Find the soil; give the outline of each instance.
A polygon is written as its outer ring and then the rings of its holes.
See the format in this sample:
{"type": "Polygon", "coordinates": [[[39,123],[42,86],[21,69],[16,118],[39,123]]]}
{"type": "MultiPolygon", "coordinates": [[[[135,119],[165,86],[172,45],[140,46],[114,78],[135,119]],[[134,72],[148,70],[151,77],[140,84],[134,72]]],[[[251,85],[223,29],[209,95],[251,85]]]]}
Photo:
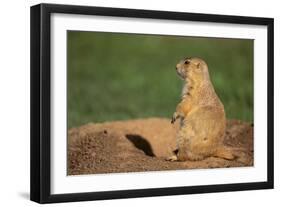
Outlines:
{"type": "Polygon", "coordinates": [[[176,148],[176,133],[178,128],[178,124],[172,125],[169,119],[163,118],[151,118],[145,119],[99,123],[90,123],[77,128],[68,129],[68,175],[107,173],[132,172],[170,170],[204,168],[217,168],[234,167],[253,166],[253,124],[248,123],[237,120],[228,120],[224,143],[227,146],[232,147],[237,157],[236,159],[231,161],[219,158],[211,157],[205,159],[201,161],[194,161],[176,162],[166,161],[165,158],[171,155],[176,148]]]}

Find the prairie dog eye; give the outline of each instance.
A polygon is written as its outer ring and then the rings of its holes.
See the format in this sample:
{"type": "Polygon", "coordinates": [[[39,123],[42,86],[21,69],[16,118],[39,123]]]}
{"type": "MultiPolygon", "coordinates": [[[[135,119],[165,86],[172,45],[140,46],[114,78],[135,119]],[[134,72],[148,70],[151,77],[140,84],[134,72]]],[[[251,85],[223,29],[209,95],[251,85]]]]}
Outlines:
{"type": "Polygon", "coordinates": [[[190,61],[189,60],[185,60],[184,64],[186,64],[186,65],[190,63],[190,61]]]}

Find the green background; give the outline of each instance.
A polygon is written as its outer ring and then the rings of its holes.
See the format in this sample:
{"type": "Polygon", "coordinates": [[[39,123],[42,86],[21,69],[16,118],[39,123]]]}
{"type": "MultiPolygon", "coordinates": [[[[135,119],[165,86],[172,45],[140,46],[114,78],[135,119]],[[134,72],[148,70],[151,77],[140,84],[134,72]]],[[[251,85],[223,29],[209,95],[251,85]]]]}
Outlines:
{"type": "Polygon", "coordinates": [[[207,62],[212,82],[218,95],[224,104],[227,118],[253,122],[253,40],[206,38],[130,34],[91,32],[68,31],[67,36],[67,84],[68,124],[68,128],[92,122],[101,122],[115,120],[121,120],[151,117],[171,117],[179,100],[183,83],[175,73],[175,64],[184,57],[201,57],[207,62]]]}

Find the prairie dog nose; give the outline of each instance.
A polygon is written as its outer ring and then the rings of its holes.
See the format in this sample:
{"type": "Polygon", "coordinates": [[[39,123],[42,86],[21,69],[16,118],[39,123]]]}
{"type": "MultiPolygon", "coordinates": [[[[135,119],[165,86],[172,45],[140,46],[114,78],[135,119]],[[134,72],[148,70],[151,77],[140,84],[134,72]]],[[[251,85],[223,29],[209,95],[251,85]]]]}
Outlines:
{"type": "Polygon", "coordinates": [[[180,64],[177,64],[176,67],[177,70],[180,66],[180,64]]]}

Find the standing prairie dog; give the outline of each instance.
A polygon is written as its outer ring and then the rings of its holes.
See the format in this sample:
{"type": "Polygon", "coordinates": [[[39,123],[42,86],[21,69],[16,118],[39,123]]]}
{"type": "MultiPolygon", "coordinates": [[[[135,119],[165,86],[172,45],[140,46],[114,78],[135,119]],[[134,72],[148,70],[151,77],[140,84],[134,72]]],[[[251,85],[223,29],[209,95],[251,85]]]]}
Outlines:
{"type": "Polygon", "coordinates": [[[180,61],[176,66],[176,72],[185,82],[183,89],[182,88],[181,102],[177,105],[176,110],[173,115],[171,123],[174,123],[179,117],[181,121],[180,128],[177,135],[177,153],[166,159],[172,161],[201,160],[207,157],[213,156],[231,160],[235,158],[230,149],[224,146],[223,143],[226,125],[226,121],[224,107],[216,93],[210,79],[207,64],[201,58],[187,58],[180,61]]]}

